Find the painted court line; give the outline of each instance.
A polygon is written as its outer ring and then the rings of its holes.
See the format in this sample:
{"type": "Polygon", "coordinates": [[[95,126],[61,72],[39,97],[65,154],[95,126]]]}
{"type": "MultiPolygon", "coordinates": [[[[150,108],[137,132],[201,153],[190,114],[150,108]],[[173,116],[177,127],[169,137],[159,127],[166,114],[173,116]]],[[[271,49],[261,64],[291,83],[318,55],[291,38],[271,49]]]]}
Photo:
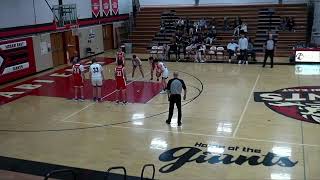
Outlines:
{"type": "MultiPolygon", "coordinates": [[[[95,104],[97,102],[93,102],[89,104],[83,108],[71,114],[64,118],[65,119],[59,120],[62,122],[76,122],[74,121],[68,121],[66,120],[74,116],[79,113],[95,104]]],[[[108,94],[101,98],[102,99],[106,98],[113,94],[114,93],[118,91],[116,90],[114,90],[114,91],[108,94]]],[[[144,79],[141,77],[138,79],[133,80],[126,85],[128,85],[132,83],[141,79],[144,79]]],[[[96,125],[98,125],[97,123],[96,125]]],[[[148,73],[147,74],[148,76],[148,73]]]]}
{"type": "MultiPolygon", "coordinates": [[[[288,142],[282,141],[276,141],[259,139],[247,138],[236,137],[228,136],[223,136],[206,134],[196,133],[191,133],[179,131],[160,130],[147,128],[133,127],[121,126],[115,125],[111,125],[107,127],[109,127],[127,129],[136,129],[141,130],[154,132],[169,133],[179,134],[196,136],[211,137],[217,138],[221,138],[237,140],[243,140],[259,142],[272,143],[285,144],[289,145],[302,146],[315,147],[320,148],[320,145],[307,144],[295,143],[288,142]]],[[[104,126],[104,124],[93,123],[89,123],[73,121],[65,121],[63,122],[69,123],[73,123],[89,125],[100,126],[104,126]]]]}
{"type": "Polygon", "coordinates": [[[232,137],[235,137],[241,124],[245,113],[247,109],[253,94],[257,84],[260,78],[261,70],[260,71],[253,86],[248,99],[244,108],[242,112],[239,120],[235,129],[232,137]]]}
{"type": "Polygon", "coordinates": [[[233,137],[229,136],[225,136],[213,135],[197,133],[190,133],[179,131],[181,132],[177,131],[161,130],[157,130],[145,128],[129,127],[113,125],[109,126],[112,127],[116,128],[133,129],[138,129],[148,131],[158,132],[167,133],[182,134],[186,135],[201,136],[209,137],[222,138],[240,140],[244,140],[260,142],[274,143],[285,144],[300,146],[318,147],[320,147],[320,145],[304,144],[297,143],[293,143],[281,141],[263,140],[259,139],[245,138],[233,137]]]}

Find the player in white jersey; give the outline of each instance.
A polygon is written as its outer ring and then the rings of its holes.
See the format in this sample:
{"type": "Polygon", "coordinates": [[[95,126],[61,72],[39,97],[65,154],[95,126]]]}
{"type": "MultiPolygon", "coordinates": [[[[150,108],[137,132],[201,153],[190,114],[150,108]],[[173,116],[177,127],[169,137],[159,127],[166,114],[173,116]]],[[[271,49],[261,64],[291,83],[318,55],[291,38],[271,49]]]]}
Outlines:
{"type": "Polygon", "coordinates": [[[168,79],[169,73],[169,71],[165,64],[162,62],[157,62],[156,69],[157,67],[156,73],[157,71],[156,76],[157,74],[157,80],[159,80],[159,77],[162,76],[162,78],[161,82],[163,90],[162,89],[161,93],[166,93],[166,88],[167,82],[166,84],[166,79],[168,79]]]}
{"type": "Polygon", "coordinates": [[[135,55],[133,55],[132,58],[132,63],[133,67],[132,72],[132,78],[134,78],[135,71],[138,66],[139,68],[139,69],[143,78],[144,78],[144,75],[142,67],[142,63],[140,59],[140,58],[135,55]]]}
{"type": "Polygon", "coordinates": [[[93,100],[96,101],[101,101],[101,88],[103,84],[104,77],[103,70],[102,66],[100,64],[96,63],[96,59],[92,59],[92,64],[90,66],[90,72],[89,70],[91,80],[93,87],[93,100]]]}

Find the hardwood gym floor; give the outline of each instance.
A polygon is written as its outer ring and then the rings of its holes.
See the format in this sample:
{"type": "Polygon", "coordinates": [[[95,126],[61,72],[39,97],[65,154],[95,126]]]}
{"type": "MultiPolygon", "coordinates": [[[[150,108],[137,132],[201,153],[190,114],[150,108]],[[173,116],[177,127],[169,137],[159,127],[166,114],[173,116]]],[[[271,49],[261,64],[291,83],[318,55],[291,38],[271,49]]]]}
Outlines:
{"type": "MultiPolygon", "coordinates": [[[[182,79],[186,82],[188,90],[187,100],[183,102],[183,127],[176,127],[176,114],[170,127],[164,123],[167,117],[168,104],[166,95],[158,94],[160,88],[156,81],[150,82],[149,64],[143,61],[143,68],[146,76],[143,80],[138,70],[135,79],[131,79],[131,63],[127,62],[127,70],[131,85],[128,94],[134,103],[126,105],[118,105],[113,102],[113,88],[111,80],[104,87],[105,102],[95,103],[89,99],[84,102],[75,102],[70,100],[71,81],[69,77],[49,76],[57,72],[31,78],[16,85],[12,83],[0,90],[0,156],[92,170],[103,171],[112,166],[125,166],[129,176],[140,176],[142,165],[151,163],[156,165],[156,179],[202,179],[232,180],[275,179],[315,180],[320,179],[318,167],[320,160],[319,120],[320,114],[318,97],[320,77],[317,73],[318,66],[298,66],[276,65],[273,69],[263,68],[259,65],[175,63],[166,63],[172,76],[172,72],[178,71],[182,79]],[[20,85],[28,83],[35,89],[24,89],[20,85]]],[[[105,68],[107,79],[112,79],[113,64],[106,63],[105,68]]],[[[86,97],[91,98],[90,88],[86,93],[86,97]]],[[[61,69],[58,73],[64,73],[65,69],[61,69]]]]}

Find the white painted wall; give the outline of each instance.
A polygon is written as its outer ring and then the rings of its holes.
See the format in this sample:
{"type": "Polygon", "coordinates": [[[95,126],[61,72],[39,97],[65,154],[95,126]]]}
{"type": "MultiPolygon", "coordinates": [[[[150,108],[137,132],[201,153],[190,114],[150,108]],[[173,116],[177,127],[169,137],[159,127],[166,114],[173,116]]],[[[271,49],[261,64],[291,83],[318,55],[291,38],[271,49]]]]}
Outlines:
{"type": "Polygon", "coordinates": [[[79,29],[79,50],[80,56],[81,58],[86,57],[87,57],[86,50],[86,48],[90,47],[95,53],[99,53],[104,51],[103,36],[102,25],[96,25],[98,26],[94,26],[84,27],[79,29]],[[92,32],[95,34],[95,38],[90,40],[92,41],[90,42],[88,42],[90,32],[92,32]]]}
{"type": "MultiPolygon", "coordinates": [[[[199,5],[204,5],[208,4],[213,5],[231,5],[250,4],[263,4],[278,3],[278,0],[222,0],[224,1],[218,0],[199,0],[199,5]]],[[[140,0],[140,5],[143,6],[157,6],[157,5],[161,6],[186,5],[193,5],[195,2],[195,0],[140,0]]],[[[283,0],[283,3],[303,3],[307,2],[307,0],[283,0]]]]}
{"type": "Polygon", "coordinates": [[[39,72],[53,67],[53,61],[52,56],[51,45],[50,34],[48,33],[44,34],[38,35],[37,36],[33,36],[33,42],[35,61],[36,67],[36,71],[39,72]],[[41,52],[41,45],[42,43],[46,43],[47,45],[46,52],[41,52]]]}
{"type": "MultiPolygon", "coordinates": [[[[53,23],[53,15],[50,9],[44,0],[1,0],[0,11],[0,28],[6,28],[31,25],[47,23],[53,23]]],[[[77,4],[77,10],[78,18],[83,19],[92,18],[91,9],[91,0],[63,0],[63,4],[77,4]]],[[[132,0],[119,0],[119,14],[126,14],[132,11],[132,0]]],[[[47,0],[51,7],[58,4],[58,0],[47,0]]]]}
{"type": "Polygon", "coordinates": [[[194,4],[194,0],[140,0],[140,6],[154,6],[158,5],[165,6],[182,5],[192,5],[194,4]]]}

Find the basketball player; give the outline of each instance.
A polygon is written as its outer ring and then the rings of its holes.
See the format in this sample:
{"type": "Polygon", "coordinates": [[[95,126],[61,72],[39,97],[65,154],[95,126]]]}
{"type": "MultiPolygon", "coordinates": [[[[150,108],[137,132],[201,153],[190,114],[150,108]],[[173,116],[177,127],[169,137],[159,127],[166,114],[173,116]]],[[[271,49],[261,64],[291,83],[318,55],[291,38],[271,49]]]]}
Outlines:
{"type": "Polygon", "coordinates": [[[153,74],[155,73],[153,73],[156,67],[156,63],[153,57],[151,57],[153,56],[149,57],[148,61],[149,59],[149,63],[151,68],[151,79],[149,80],[153,80],[153,74]]]}
{"type": "Polygon", "coordinates": [[[135,55],[133,55],[132,62],[133,67],[132,74],[132,78],[134,78],[134,74],[137,67],[138,65],[139,67],[139,69],[143,78],[144,78],[144,75],[142,67],[142,63],[140,59],[141,58],[139,58],[135,55]]]}
{"type": "Polygon", "coordinates": [[[124,67],[125,65],[125,53],[123,52],[121,46],[118,50],[118,52],[116,54],[116,64],[118,61],[122,61],[124,63],[122,63],[124,67]]]}
{"type": "Polygon", "coordinates": [[[161,82],[163,90],[159,93],[163,94],[166,93],[166,87],[167,83],[166,82],[166,78],[167,80],[169,75],[169,71],[168,69],[163,62],[159,62],[156,60],[154,61],[157,63],[156,68],[157,81],[159,81],[159,77],[162,76],[162,78],[161,82]]]}
{"type": "Polygon", "coordinates": [[[80,59],[74,59],[73,62],[72,70],[73,76],[74,85],[75,93],[74,100],[78,101],[76,100],[84,101],[84,94],[83,90],[84,84],[84,69],[83,65],[80,64],[80,59]],[[78,90],[80,90],[80,97],[78,100],[78,90]]]}
{"type": "Polygon", "coordinates": [[[96,62],[96,59],[92,59],[92,64],[90,66],[90,71],[89,71],[93,88],[93,101],[101,101],[101,88],[103,84],[104,78],[103,69],[101,65],[96,62]]]}
{"type": "Polygon", "coordinates": [[[119,103],[120,101],[120,92],[121,94],[123,104],[125,104],[127,103],[126,88],[126,83],[127,79],[126,75],[125,68],[122,63],[122,61],[118,61],[115,70],[116,87],[117,91],[117,98],[116,103],[119,103]]]}

